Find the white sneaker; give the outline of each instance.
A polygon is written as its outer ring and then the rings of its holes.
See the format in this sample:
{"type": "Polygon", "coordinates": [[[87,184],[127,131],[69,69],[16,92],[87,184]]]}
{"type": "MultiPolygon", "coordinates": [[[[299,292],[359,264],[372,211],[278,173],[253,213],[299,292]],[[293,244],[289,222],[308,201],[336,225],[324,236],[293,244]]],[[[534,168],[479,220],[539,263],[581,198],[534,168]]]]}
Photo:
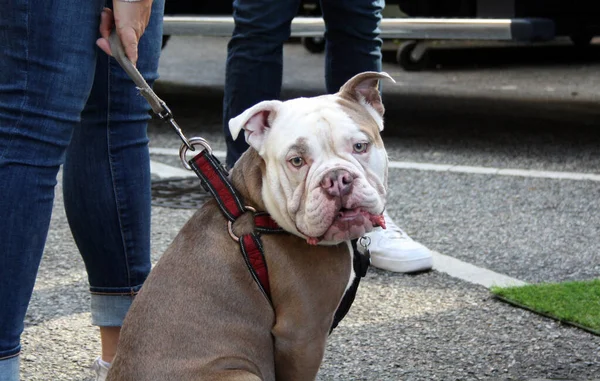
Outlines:
{"type": "Polygon", "coordinates": [[[428,270],[432,268],[433,264],[433,258],[429,249],[423,245],[413,240],[402,230],[396,225],[388,214],[384,211],[384,216],[386,224],[386,229],[379,228],[365,235],[372,240],[369,248],[371,256],[371,264],[375,267],[394,272],[408,273],[428,270]]]}
{"type": "Polygon", "coordinates": [[[96,376],[95,381],[105,381],[107,377],[109,369],[109,366],[104,365],[107,363],[100,361],[102,357],[98,357],[93,363],[92,365],[92,369],[96,372],[96,376]]]}

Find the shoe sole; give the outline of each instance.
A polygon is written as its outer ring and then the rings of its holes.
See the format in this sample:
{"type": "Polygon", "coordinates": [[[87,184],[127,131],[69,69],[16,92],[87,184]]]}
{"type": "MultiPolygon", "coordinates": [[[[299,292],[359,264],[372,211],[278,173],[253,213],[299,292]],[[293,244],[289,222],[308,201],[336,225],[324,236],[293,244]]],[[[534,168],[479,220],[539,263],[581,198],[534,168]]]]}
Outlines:
{"type": "Polygon", "coordinates": [[[424,271],[432,269],[433,265],[433,257],[431,256],[424,257],[417,259],[413,259],[404,261],[373,255],[371,257],[371,265],[380,269],[394,272],[405,273],[410,273],[424,271]]]}

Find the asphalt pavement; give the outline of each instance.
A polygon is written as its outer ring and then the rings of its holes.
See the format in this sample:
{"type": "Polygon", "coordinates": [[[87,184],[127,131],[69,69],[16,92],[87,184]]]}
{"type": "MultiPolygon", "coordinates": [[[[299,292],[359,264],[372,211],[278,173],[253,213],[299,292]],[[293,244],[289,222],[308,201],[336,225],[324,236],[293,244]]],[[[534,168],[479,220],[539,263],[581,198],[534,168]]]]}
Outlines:
{"type": "MultiPolygon", "coordinates": [[[[435,50],[431,66],[421,73],[406,73],[389,59],[383,68],[396,79],[397,85],[383,85],[387,119],[384,140],[391,158],[389,211],[396,222],[414,238],[436,252],[472,266],[530,283],[591,279],[600,277],[600,160],[600,45],[583,54],[561,44],[550,47],[460,48],[435,50]]],[[[586,380],[600,379],[600,337],[494,300],[487,288],[438,267],[433,271],[414,275],[397,274],[370,268],[351,311],[331,336],[319,380],[534,380],[549,379],[586,380]]],[[[23,380],[92,380],[89,366],[100,350],[96,327],[90,326],[86,275],[64,217],[60,184],[46,250],[27,319],[22,360],[23,380]]],[[[175,36],[164,50],[156,92],[169,104],[186,135],[206,137],[217,152],[225,150],[221,132],[221,105],[226,39],[175,36]]],[[[299,44],[286,45],[283,97],[309,96],[323,93],[323,56],[308,53],[299,44]]],[[[156,261],[194,210],[164,207],[174,200],[156,198],[153,210],[152,257],[156,261]]],[[[171,152],[179,147],[178,139],[168,127],[154,121],[149,130],[153,162],[181,169],[178,158],[171,152]]],[[[154,171],[155,180],[164,180],[164,172],[154,171]]]]}

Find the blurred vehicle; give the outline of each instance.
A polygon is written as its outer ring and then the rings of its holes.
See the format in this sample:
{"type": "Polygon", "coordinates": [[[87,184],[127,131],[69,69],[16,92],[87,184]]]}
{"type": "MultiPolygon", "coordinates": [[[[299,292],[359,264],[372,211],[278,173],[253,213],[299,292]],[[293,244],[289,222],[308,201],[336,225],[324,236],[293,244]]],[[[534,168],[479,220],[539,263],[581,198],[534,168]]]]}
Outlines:
{"type": "MultiPolygon", "coordinates": [[[[398,41],[396,59],[405,70],[419,70],[427,64],[428,40],[475,40],[532,42],[547,41],[566,36],[578,47],[586,47],[595,35],[600,35],[600,1],[530,0],[387,0],[381,27],[382,39],[398,41]]],[[[218,36],[230,36],[233,29],[232,1],[167,0],[165,7],[165,35],[163,43],[167,41],[170,35],[187,34],[218,36]]],[[[292,25],[292,37],[301,38],[305,48],[311,52],[318,53],[324,51],[323,28],[319,0],[301,0],[297,16],[292,25]]]]}

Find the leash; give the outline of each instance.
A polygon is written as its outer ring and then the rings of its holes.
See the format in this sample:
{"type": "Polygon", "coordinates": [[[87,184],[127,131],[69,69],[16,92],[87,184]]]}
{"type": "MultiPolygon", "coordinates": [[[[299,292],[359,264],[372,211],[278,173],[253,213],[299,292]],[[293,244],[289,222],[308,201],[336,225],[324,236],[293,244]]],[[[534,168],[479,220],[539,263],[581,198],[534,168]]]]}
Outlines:
{"type": "Polygon", "coordinates": [[[141,74],[126,55],[120,39],[114,29],[109,37],[110,46],[113,56],[124,70],[134,82],[141,94],[147,101],[155,114],[162,120],[169,124],[175,131],[184,144],[189,150],[194,151],[195,149],[191,142],[186,138],[181,129],[175,121],[172,112],[167,106],[165,102],[158,97],[147,83],[141,74]]]}
{"type": "Polygon", "coordinates": [[[113,31],[109,37],[109,41],[114,58],[135,83],[140,93],[148,102],[154,113],[173,128],[183,143],[179,151],[181,161],[184,167],[189,170],[193,170],[199,178],[204,189],[212,194],[228,222],[228,231],[233,240],[238,242],[245,262],[250,272],[263,294],[271,303],[270,287],[267,264],[265,258],[260,233],[279,233],[284,232],[268,213],[256,211],[253,207],[245,205],[241,197],[228,179],[228,172],[220,162],[213,154],[210,146],[205,139],[197,137],[189,139],[184,135],[179,125],[175,122],[173,114],[164,101],[158,97],[126,55],[118,35],[113,31]],[[253,232],[238,237],[233,233],[232,224],[242,215],[248,212],[252,213],[255,227],[253,232]],[[204,149],[187,162],[187,150],[194,151],[196,146],[200,146],[204,149]]]}
{"type": "MultiPolygon", "coordinates": [[[[153,111],[159,118],[172,127],[183,143],[180,148],[179,153],[182,164],[186,169],[195,171],[204,189],[214,197],[219,207],[227,220],[228,233],[234,241],[239,243],[243,258],[253,278],[268,301],[272,304],[268,271],[261,239],[261,233],[282,233],[286,232],[265,212],[258,211],[254,208],[245,204],[242,198],[230,182],[228,178],[228,172],[218,159],[212,154],[212,149],[206,140],[200,137],[187,138],[175,120],[171,111],[163,100],[158,97],[126,55],[119,37],[114,30],[109,37],[109,41],[114,58],[135,83],[142,96],[146,99],[153,111]],[[239,237],[234,234],[232,227],[234,222],[244,213],[252,213],[254,224],[254,232],[244,234],[239,237]],[[195,151],[197,146],[204,148],[190,160],[186,160],[188,151],[195,151]]],[[[353,251],[353,266],[355,277],[352,284],[344,294],[342,300],[335,313],[333,323],[329,333],[334,329],[348,312],[355,298],[360,279],[365,276],[370,263],[370,256],[368,248],[370,241],[367,237],[363,237],[357,241],[352,241],[353,251]],[[357,251],[357,242],[363,247],[364,251],[362,255],[357,251]]]]}

